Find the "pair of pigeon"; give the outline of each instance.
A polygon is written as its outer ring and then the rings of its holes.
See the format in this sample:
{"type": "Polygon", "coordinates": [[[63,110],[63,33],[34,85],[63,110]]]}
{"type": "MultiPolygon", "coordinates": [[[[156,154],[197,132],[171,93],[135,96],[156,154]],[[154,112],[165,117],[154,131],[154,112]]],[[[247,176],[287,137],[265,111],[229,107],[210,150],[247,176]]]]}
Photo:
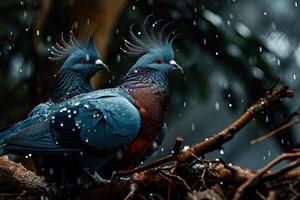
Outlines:
{"type": "Polygon", "coordinates": [[[50,157],[76,157],[76,163],[98,182],[104,182],[97,172],[108,163],[114,160],[121,165],[134,166],[152,153],[157,145],[156,142],[158,137],[163,137],[163,124],[169,101],[168,75],[177,70],[183,72],[182,68],[174,61],[174,52],[172,46],[173,41],[176,36],[172,31],[168,36],[165,30],[169,23],[158,29],[157,25],[162,21],[158,21],[147,27],[147,18],[142,27],[142,33],[134,34],[131,26],[130,30],[131,42],[125,39],[126,53],[140,56],[136,63],[132,66],[119,84],[114,88],[104,89],[93,91],[89,79],[99,70],[108,68],[101,60],[98,52],[93,43],[93,34],[88,38],[87,46],[82,47],[71,32],[69,43],[62,38],[62,44],[57,43],[57,47],[52,49],[53,59],[65,59],[63,66],[56,75],[49,97],[49,101],[34,108],[26,119],[17,123],[0,134],[0,155],[9,154],[34,155],[46,159],[50,157]]]}

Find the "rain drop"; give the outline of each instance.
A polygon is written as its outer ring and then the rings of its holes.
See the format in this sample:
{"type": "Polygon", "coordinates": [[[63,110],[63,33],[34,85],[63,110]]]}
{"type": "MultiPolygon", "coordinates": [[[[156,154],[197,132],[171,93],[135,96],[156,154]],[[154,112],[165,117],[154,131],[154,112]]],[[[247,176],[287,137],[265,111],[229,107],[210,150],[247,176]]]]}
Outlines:
{"type": "Polygon", "coordinates": [[[183,149],[183,151],[187,151],[190,147],[191,146],[184,146],[183,149]]]}
{"type": "Polygon", "coordinates": [[[52,40],[52,37],[48,35],[46,38],[46,40],[49,44],[52,40]]]}
{"type": "Polygon", "coordinates": [[[194,7],[194,12],[197,13],[198,12],[198,8],[196,7],[194,7]]]}
{"type": "Polygon", "coordinates": [[[218,152],[222,155],[224,154],[224,150],[222,149],[218,152]]]}
{"type": "Polygon", "coordinates": [[[267,115],[265,119],[266,123],[270,122],[269,121],[269,117],[267,115]]]}
{"type": "Polygon", "coordinates": [[[218,111],[219,111],[220,107],[220,106],[219,102],[216,102],[215,105],[215,110],[218,111]]]}
{"type": "Polygon", "coordinates": [[[194,133],[195,130],[195,124],[193,122],[191,128],[194,133]]]}
{"type": "Polygon", "coordinates": [[[120,54],[118,54],[116,60],[118,63],[121,61],[121,58],[120,54]]]}
{"type": "Polygon", "coordinates": [[[277,60],[277,65],[280,66],[281,62],[280,64],[280,59],[277,60]]]}

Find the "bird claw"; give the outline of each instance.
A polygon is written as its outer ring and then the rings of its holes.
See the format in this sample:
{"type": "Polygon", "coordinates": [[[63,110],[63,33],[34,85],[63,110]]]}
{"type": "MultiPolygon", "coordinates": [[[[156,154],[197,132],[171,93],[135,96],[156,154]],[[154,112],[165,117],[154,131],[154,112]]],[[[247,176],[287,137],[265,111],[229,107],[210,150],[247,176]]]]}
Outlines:
{"type": "Polygon", "coordinates": [[[102,178],[96,171],[92,172],[88,169],[84,169],[85,172],[98,184],[106,184],[111,182],[112,181],[102,178]]]}

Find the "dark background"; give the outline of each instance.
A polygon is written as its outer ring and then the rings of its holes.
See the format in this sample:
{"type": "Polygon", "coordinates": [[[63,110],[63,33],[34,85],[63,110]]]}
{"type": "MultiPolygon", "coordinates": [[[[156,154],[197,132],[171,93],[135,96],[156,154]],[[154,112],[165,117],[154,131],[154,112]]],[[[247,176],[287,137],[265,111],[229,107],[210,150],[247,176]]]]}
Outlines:
{"type": "Polygon", "coordinates": [[[297,95],[291,100],[285,100],[273,106],[250,124],[220,151],[209,155],[212,159],[221,158],[229,162],[254,169],[259,167],[298,142],[297,135],[297,128],[293,128],[282,135],[256,145],[250,145],[249,141],[275,127],[293,110],[299,106],[300,54],[299,36],[300,28],[300,2],[292,0],[208,0],[204,1],[198,0],[138,0],[134,1],[122,0],[100,0],[96,1],[70,0],[23,0],[0,1],[0,111],[0,126],[4,128],[13,123],[25,118],[29,111],[39,103],[45,101],[52,77],[62,63],[52,63],[48,58],[49,54],[48,49],[58,41],[62,32],[67,33],[75,23],[77,37],[84,41],[90,31],[99,26],[95,34],[95,43],[107,65],[111,66],[111,74],[99,74],[92,80],[94,88],[102,88],[115,85],[136,59],[125,55],[119,48],[123,45],[121,37],[128,36],[128,30],[131,23],[140,22],[152,12],[156,17],[175,22],[174,26],[183,34],[175,41],[176,61],[186,70],[183,77],[177,75],[171,78],[171,102],[166,120],[167,126],[167,136],[162,147],[151,159],[170,153],[176,135],[184,137],[186,146],[205,139],[223,128],[243,113],[249,105],[263,95],[276,79],[280,77],[280,82],[290,85],[297,95]]]}

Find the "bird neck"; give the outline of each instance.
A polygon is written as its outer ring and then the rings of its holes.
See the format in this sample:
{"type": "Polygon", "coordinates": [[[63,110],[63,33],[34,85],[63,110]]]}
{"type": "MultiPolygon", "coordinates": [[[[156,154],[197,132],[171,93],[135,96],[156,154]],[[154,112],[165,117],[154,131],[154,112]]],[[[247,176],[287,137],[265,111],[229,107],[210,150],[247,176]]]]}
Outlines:
{"type": "Polygon", "coordinates": [[[153,94],[165,95],[168,96],[169,94],[169,85],[168,80],[165,74],[151,69],[138,69],[140,70],[131,69],[125,76],[121,82],[119,86],[120,87],[125,88],[130,90],[134,90],[144,88],[151,88],[153,94]]]}
{"type": "Polygon", "coordinates": [[[54,101],[52,102],[58,103],[65,100],[77,95],[80,94],[93,91],[89,78],[81,75],[81,74],[68,69],[61,69],[54,75],[54,79],[51,86],[49,94],[49,100],[54,101]]]}

